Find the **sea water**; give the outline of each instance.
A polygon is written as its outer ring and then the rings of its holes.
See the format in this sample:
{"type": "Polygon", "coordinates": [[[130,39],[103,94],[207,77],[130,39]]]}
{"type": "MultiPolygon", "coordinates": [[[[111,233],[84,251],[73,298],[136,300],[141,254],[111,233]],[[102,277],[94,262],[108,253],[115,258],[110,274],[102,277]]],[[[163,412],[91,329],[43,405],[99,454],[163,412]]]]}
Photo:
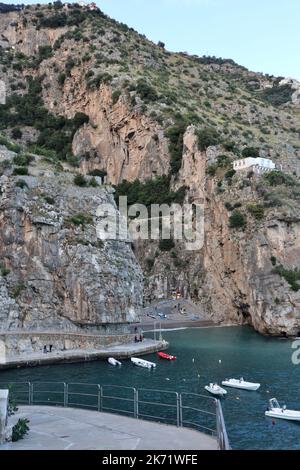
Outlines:
{"type": "Polygon", "coordinates": [[[300,424],[281,420],[274,421],[264,415],[269,399],[275,397],[289,408],[300,410],[300,365],[294,365],[292,361],[292,340],[266,337],[258,334],[248,327],[218,327],[214,328],[191,328],[182,330],[163,332],[163,337],[170,342],[169,353],[177,356],[177,360],[173,362],[159,359],[154,353],[143,357],[148,360],[157,362],[157,367],[153,371],[133,366],[129,360],[124,361],[122,368],[110,366],[106,360],[86,363],[54,365],[32,368],[0,371],[0,381],[55,381],[95,383],[132,386],[139,388],[159,389],[205,394],[204,386],[212,382],[220,382],[226,378],[243,378],[248,381],[261,383],[260,389],[255,392],[227,388],[227,396],[221,400],[230,443],[233,449],[300,449],[300,424]]]}

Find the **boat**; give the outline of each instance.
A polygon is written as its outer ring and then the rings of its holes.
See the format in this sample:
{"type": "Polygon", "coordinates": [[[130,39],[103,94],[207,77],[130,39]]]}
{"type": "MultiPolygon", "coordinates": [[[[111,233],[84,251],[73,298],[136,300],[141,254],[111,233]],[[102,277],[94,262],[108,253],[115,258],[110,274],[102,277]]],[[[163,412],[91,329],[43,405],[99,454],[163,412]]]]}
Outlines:
{"type": "Polygon", "coordinates": [[[121,362],[112,357],[111,357],[107,359],[109,360],[108,361],[111,365],[116,366],[121,366],[122,364],[121,362]]]}
{"type": "Polygon", "coordinates": [[[252,391],[255,391],[259,389],[260,385],[259,383],[255,383],[244,381],[243,377],[239,379],[224,379],[226,380],[222,381],[222,385],[229,387],[231,387],[241,389],[252,391]]]}
{"type": "Polygon", "coordinates": [[[132,357],[131,360],[132,363],[138,366],[146,368],[151,369],[156,367],[156,364],[152,362],[148,361],[138,358],[132,357]]]}
{"type": "Polygon", "coordinates": [[[157,354],[160,358],[165,359],[171,361],[178,359],[175,357],[177,356],[170,355],[163,352],[158,352],[157,354]]]}
{"type": "Polygon", "coordinates": [[[214,383],[210,383],[210,384],[204,387],[207,391],[214,395],[223,396],[227,394],[227,391],[218,385],[219,384],[214,383]]]}
{"type": "Polygon", "coordinates": [[[269,417],[283,419],[296,421],[300,421],[300,411],[287,409],[286,406],[280,406],[276,398],[273,398],[269,400],[269,407],[267,411],[266,410],[265,415],[269,417]]]}

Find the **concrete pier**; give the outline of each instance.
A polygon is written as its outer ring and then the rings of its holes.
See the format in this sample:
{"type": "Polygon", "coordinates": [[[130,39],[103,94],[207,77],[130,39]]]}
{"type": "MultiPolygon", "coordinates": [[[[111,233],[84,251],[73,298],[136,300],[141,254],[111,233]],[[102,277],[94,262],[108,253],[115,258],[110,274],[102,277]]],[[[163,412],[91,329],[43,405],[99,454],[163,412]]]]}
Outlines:
{"type": "Polygon", "coordinates": [[[11,419],[15,421],[19,418],[28,418],[30,422],[30,432],[23,440],[13,443],[7,443],[0,446],[0,450],[157,450],[161,449],[172,450],[218,450],[217,438],[193,430],[130,418],[117,415],[87,410],[44,406],[21,406],[19,412],[11,419]]]}
{"type": "Polygon", "coordinates": [[[25,353],[13,356],[6,356],[6,362],[0,364],[0,369],[6,369],[20,367],[29,367],[48,364],[84,362],[87,361],[93,361],[110,357],[121,358],[127,358],[135,355],[139,356],[167,349],[169,345],[166,341],[156,341],[146,338],[143,342],[122,344],[96,349],[75,349],[63,351],[57,351],[55,350],[50,353],[37,352],[25,353]]]}

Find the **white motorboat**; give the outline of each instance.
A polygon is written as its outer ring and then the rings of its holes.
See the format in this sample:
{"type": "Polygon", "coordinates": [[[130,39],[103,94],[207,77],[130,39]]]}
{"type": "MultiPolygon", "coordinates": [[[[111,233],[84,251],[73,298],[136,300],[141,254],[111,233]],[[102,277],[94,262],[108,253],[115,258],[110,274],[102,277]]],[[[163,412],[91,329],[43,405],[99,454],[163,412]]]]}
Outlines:
{"type": "Polygon", "coordinates": [[[255,391],[259,389],[260,385],[259,383],[255,383],[244,381],[243,377],[239,379],[227,379],[223,381],[222,380],[222,385],[229,387],[231,387],[241,389],[252,391],[255,391]]]}
{"type": "Polygon", "coordinates": [[[148,361],[138,358],[132,357],[131,360],[135,365],[146,368],[151,369],[156,367],[156,364],[152,362],[148,361]]]}
{"type": "Polygon", "coordinates": [[[121,366],[122,364],[121,362],[112,357],[111,357],[107,359],[109,360],[108,361],[111,365],[116,366],[121,366]]]}
{"type": "Polygon", "coordinates": [[[204,387],[207,391],[214,395],[223,396],[227,394],[227,391],[215,383],[210,383],[210,384],[204,387]]]}
{"type": "Polygon", "coordinates": [[[265,413],[266,416],[274,418],[284,419],[289,420],[300,421],[300,411],[287,409],[286,406],[280,406],[276,398],[273,398],[269,400],[269,407],[268,409],[265,413]]]}

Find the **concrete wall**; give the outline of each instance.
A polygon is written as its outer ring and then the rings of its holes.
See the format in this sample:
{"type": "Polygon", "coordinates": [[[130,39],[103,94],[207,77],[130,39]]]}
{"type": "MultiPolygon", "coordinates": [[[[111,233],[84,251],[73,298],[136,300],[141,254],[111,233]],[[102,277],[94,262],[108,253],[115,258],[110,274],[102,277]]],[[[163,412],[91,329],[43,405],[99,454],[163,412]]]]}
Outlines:
{"type": "Polygon", "coordinates": [[[6,358],[27,353],[42,352],[45,345],[49,348],[49,344],[53,346],[53,351],[68,351],[76,349],[90,350],[93,349],[99,349],[108,346],[134,342],[134,335],[128,333],[112,335],[99,335],[55,333],[12,333],[0,335],[0,342],[5,343],[6,353],[6,358]]]}
{"type": "Polygon", "coordinates": [[[6,361],[6,350],[5,341],[0,339],[0,364],[4,364],[6,361]]]}
{"type": "Polygon", "coordinates": [[[8,390],[0,390],[0,444],[4,443],[6,437],[7,415],[8,397],[8,390]]]}

